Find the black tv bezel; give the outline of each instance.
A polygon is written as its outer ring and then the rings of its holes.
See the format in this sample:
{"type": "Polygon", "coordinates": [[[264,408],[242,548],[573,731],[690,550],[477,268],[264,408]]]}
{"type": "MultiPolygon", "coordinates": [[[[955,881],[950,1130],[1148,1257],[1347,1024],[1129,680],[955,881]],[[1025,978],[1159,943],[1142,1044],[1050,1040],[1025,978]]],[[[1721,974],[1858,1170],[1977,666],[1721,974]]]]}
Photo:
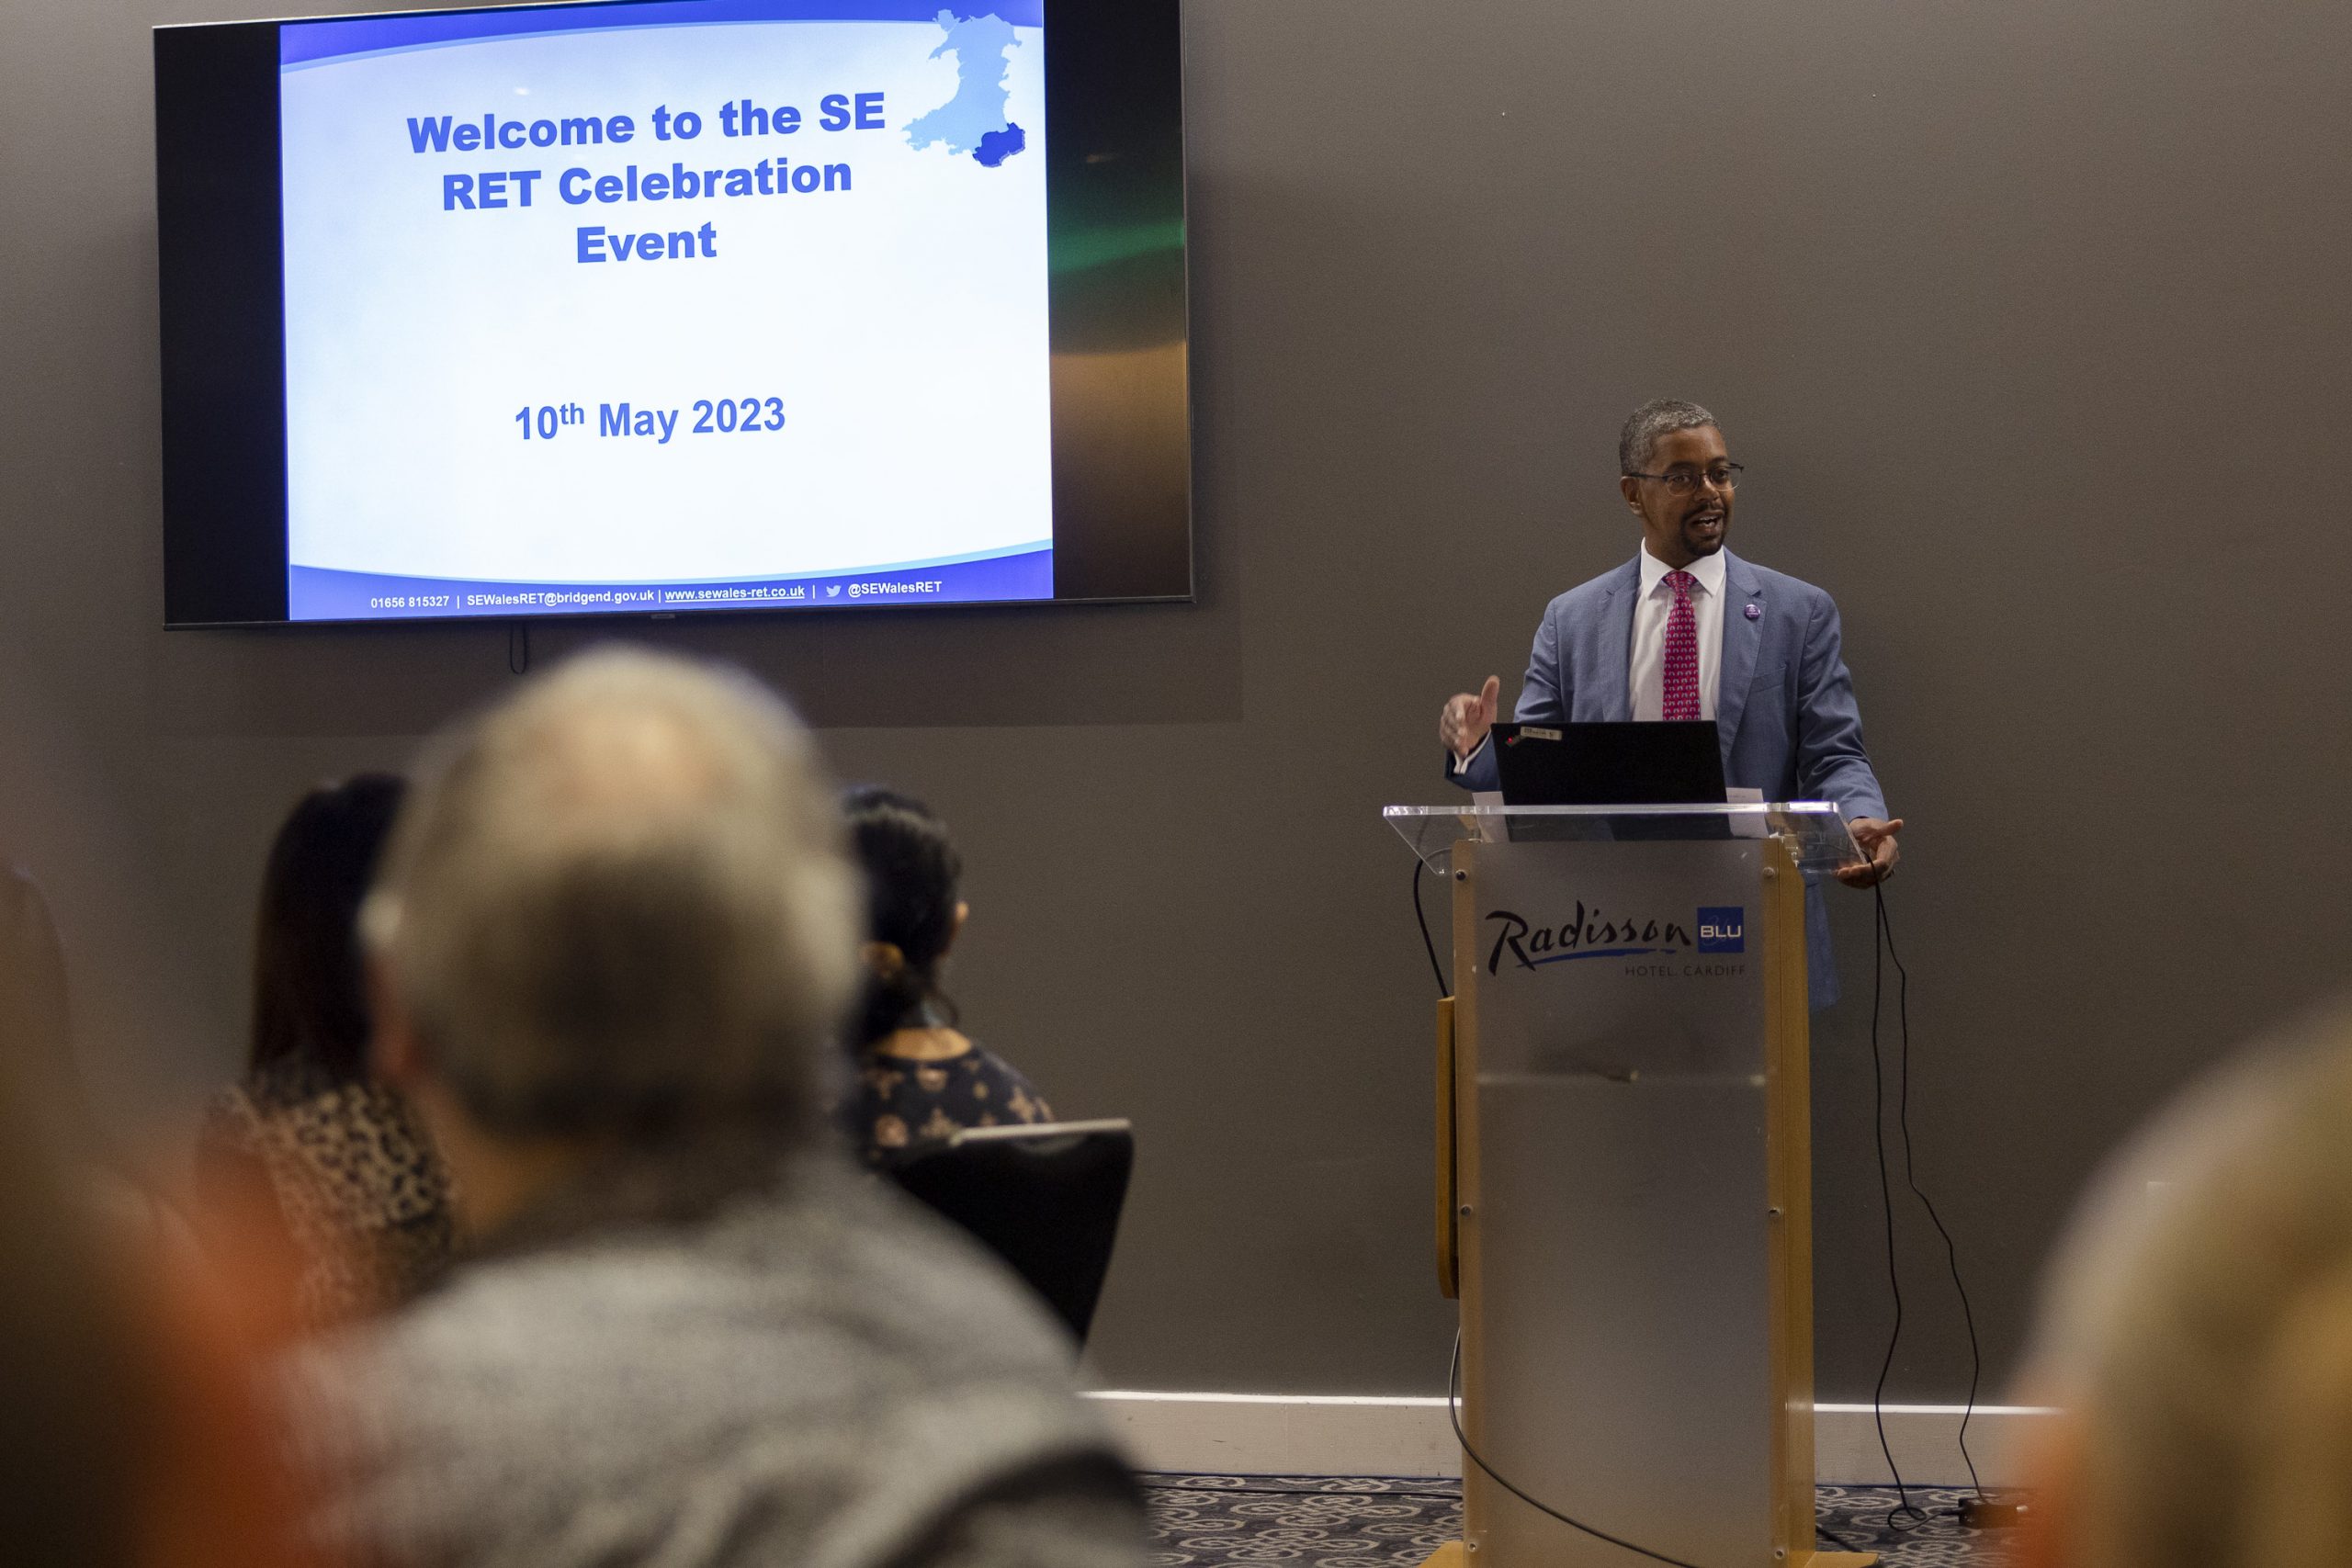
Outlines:
{"type": "MultiPolygon", "coordinates": [[[[1045,0],[1055,596],[1051,599],[924,604],[899,600],[650,612],[538,612],[526,618],[662,619],[733,615],[890,613],[1193,600],[1181,0],[1045,0]],[[1086,420],[1078,381],[1088,358],[1110,352],[1168,348],[1144,367],[1159,416],[1103,422],[1086,420]]],[[[175,628],[448,624],[498,618],[458,615],[293,621],[288,618],[288,507],[278,28],[291,23],[345,17],[158,27],[154,54],[165,626],[175,628]]],[[[467,10],[594,10],[644,0],[557,0],[467,10]]]]}

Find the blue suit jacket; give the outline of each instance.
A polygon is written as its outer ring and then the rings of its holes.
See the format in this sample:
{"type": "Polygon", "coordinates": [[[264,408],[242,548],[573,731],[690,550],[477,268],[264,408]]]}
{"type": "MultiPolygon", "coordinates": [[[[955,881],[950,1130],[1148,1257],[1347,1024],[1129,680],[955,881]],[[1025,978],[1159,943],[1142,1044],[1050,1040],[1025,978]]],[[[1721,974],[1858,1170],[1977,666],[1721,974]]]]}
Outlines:
{"type": "MultiPolygon", "coordinates": [[[[1760,790],[1767,800],[1828,799],[1843,807],[1847,818],[1887,817],[1883,793],[1864,750],[1859,713],[1842,651],[1838,614],[1829,594],[1812,584],[1755,565],[1727,551],[1717,721],[1727,784],[1760,790]]],[[[1551,601],[1539,626],[1515,715],[1522,723],[1630,721],[1630,660],[1633,624],[1640,577],[1638,558],[1551,601]]],[[[1816,885],[1808,888],[1807,928],[1813,1006],[1826,1007],[1838,994],[1825,908],[1816,885]]],[[[1455,783],[1478,791],[1498,787],[1491,743],[1459,774],[1447,771],[1455,783]]]]}

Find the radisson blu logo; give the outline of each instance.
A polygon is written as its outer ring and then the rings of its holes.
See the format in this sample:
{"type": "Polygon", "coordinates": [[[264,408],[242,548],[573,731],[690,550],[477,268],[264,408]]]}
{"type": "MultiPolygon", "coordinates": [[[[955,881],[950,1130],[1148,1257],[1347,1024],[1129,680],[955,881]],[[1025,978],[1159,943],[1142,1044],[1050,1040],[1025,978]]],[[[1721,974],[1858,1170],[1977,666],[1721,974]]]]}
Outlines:
{"type": "Polygon", "coordinates": [[[1729,953],[1744,952],[1744,907],[1700,907],[1697,912],[1698,929],[1697,950],[1702,953],[1729,953]]]}
{"type": "Polygon", "coordinates": [[[1487,965],[1489,976],[1497,974],[1506,959],[1525,969],[1577,960],[1621,958],[1695,951],[1705,953],[1744,953],[1745,908],[1741,906],[1699,907],[1693,925],[1647,915],[1609,917],[1578,900],[1566,921],[1541,924],[1514,910],[1497,908],[1484,916],[1492,928],[1493,941],[1487,965]]]}

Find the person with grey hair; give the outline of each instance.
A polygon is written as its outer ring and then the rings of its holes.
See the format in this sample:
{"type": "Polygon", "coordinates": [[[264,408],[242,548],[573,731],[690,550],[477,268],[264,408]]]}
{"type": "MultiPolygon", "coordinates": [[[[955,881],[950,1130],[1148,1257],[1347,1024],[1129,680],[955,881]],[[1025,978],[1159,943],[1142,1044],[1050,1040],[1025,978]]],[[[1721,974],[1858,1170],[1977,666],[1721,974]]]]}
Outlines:
{"type": "MultiPolygon", "coordinates": [[[[1727,785],[1758,791],[1764,800],[1825,799],[1838,803],[1867,861],[1837,873],[1848,885],[1870,886],[1893,875],[1902,819],[1891,818],[1865,748],[1835,604],[1823,589],[1737,558],[1725,547],[1743,465],[1732,460],[1715,416],[1690,401],[1659,399],[1636,409],[1623,426],[1618,446],[1621,496],[1640,529],[1634,559],[1552,600],[1540,621],[1515,714],[1519,722],[1707,721],[1717,726],[1727,785]]],[[[1498,788],[1489,732],[1498,715],[1500,676],[1489,676],[1479,692],[1456,694],[1442,705],[1438,725],[1451,780],[1475,791],[1498,788]]],[[[1813,1006],[1828,1007],[1838,994],[1826,909],[1815,887],[1807,886],[1807,939],[1813,1006]]]]}
{"type": "Polygon", "coordinates": [[[2048,1269],[2019,1396],[2053,1410],[2028,1457],[2034,1504],[2020,1561],[2043,1568],[2331,1568],[2352,1562],[2352,1012],[2340,1004],[2218,1068],[2177,1099],[2095,1180],[2048,1269]]]}
{"type": "Polygon", "coordinates": [[[841,1568],[1128,1565],[1140,1562],[1141,1521],[1132,1480],[1072,1388],[1072,1348],[1015,1282],[966,1239],[854,1171],[825,1122],[834,1037],[855,987],[863,911],[842,823],[805,733],[779,703],[747,680],[671,658],[614,650],[571,660],[441,741],[402,813],[362,923],[373,966],[377,1066],[407,1093],[441,1147],[472,1249],[444,1282],[393,1316],[294,1352],[288,1383],[329,1497],[317,1520],[322,1545],[365,1560],[462,1568],[812,1563],[841,1568]]]}

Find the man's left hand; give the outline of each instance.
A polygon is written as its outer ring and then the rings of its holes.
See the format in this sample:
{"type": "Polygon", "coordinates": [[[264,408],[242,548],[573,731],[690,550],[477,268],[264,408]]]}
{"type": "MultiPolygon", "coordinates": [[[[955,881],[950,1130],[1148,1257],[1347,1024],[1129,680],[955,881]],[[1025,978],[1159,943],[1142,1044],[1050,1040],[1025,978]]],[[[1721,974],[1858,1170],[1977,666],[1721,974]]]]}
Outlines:
{"type": "Polygon", "coordinates": [[[1850,833],[1865,857],[1864,862],[1839,868],[1835,874],[1839,881],[1854,887],[1868,887],[1890,880],[1900,855],[1897,836],[1905,826],[1903,819],[1856,818],[1849,825],[1850,833]]]}

